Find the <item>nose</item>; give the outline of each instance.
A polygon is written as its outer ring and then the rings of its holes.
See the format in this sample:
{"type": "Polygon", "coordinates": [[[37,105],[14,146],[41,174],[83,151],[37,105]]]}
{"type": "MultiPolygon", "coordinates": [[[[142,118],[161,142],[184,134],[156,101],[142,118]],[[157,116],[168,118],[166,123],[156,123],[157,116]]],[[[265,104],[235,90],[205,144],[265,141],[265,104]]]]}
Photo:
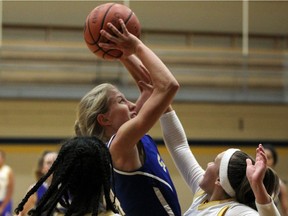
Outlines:
{"type": "Polygon", "coordinates": [[[130,101],[128,103],[129,110],[134,110],[136,108],[136,104],[130,101]]]}

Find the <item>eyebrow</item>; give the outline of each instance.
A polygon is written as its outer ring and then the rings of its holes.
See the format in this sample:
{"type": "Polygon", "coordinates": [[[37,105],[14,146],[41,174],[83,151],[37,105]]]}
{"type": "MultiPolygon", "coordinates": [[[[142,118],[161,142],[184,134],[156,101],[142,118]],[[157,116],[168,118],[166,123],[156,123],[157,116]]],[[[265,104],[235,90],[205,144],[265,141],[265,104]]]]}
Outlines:
{"type": "Polygon", "coordinates": [[[119,98],[122,99],[125,97],[122,95],[118,95],[114,98],[119,99],[119,98]]]}

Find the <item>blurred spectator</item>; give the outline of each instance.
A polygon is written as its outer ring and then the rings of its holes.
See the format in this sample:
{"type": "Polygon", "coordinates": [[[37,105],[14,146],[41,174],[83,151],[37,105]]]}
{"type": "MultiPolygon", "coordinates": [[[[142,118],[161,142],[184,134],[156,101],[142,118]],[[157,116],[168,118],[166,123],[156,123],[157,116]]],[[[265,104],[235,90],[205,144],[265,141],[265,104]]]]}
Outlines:
{"type": "MultiPolygon", "coordinates": [[[[288,216],[288,207],[287,194],[287,190],[286,185],[280,178],[280,192],[278,197],[275,201],[275,203],[282,214],[280,215],[287,216],[288,216]]],[[[278,161],[278,154],[274,146],[270,144],[263,144],[264,148],[267,158],[267,165],[272,168],[275,169],[276,166],[278,161]]]]}
{"type": "Polygon", "coordinates": [[[3,216],[11,216],[12,214],[12,196],[14,188],[14,176],[11,167],[5,164],[6,155],[4,151],[0,150],[0,215],[3,216]]]}
{"type": "MultiPolygon", "coordinates": [[[[44,151],[38,161],[38,163],[37,168],[35,172],[36,180],[37,181],[43,176],[47,173],[53,163],[57,157],[57,152],[49,151],[44,151]]],[[[49,179],[48,177],[47,180],[41,185],[37,191],[37,192],[30,196],[30,197],[25,205],[24,204],[24,209],[17,215],[21,216],[25,216],[28,215],[28,211],[36,206],[36,205],[42,197],[47,190],[51,182],[52,178],[52,175],[49,179]]],[[[29,189],[31,189],[34,185],[35,184],[31,185],[29,189]]]]}

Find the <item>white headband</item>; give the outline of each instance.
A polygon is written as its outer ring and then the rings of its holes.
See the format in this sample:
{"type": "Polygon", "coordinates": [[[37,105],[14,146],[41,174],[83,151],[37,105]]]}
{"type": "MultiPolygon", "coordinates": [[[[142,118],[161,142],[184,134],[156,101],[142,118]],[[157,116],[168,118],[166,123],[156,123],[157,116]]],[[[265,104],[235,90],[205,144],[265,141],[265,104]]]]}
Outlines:
{"type": "Polygon", "coordinates": [[[220,165],[219,171],[220,183],[222,187],[227,194],[232,197],[235,197],[235,192],[230,183],[228,177],[228,167],[231,156],[237,151],[241,151],[238,149],[236,149],[232,148],[225,151],[221,160],[220,165]]]}

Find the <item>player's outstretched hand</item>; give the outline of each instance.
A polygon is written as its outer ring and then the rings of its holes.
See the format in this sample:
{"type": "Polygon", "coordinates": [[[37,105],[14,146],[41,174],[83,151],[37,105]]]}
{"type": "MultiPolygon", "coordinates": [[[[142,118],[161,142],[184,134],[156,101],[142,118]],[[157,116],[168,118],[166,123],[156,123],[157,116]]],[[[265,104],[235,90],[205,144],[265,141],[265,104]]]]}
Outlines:
{"type": "Polygon", "coordinates": [[[139,39],[128,31],[124,22],[122,19],[119,19],[119,24],[120,22],[122,32],[117,29],[111,22],[107,23],[108,27],[111,29],[114,34],[115,35],[113,35],[102,29],[100,32],[102,36],[108,39],[110,41],[107,43],[99,43],[99,46],[105,49],[115,49],[123,51],[123,55],[127,56],[131,55],[135,53],[138,45],[142,43],[140,39],[139,39]]]}

